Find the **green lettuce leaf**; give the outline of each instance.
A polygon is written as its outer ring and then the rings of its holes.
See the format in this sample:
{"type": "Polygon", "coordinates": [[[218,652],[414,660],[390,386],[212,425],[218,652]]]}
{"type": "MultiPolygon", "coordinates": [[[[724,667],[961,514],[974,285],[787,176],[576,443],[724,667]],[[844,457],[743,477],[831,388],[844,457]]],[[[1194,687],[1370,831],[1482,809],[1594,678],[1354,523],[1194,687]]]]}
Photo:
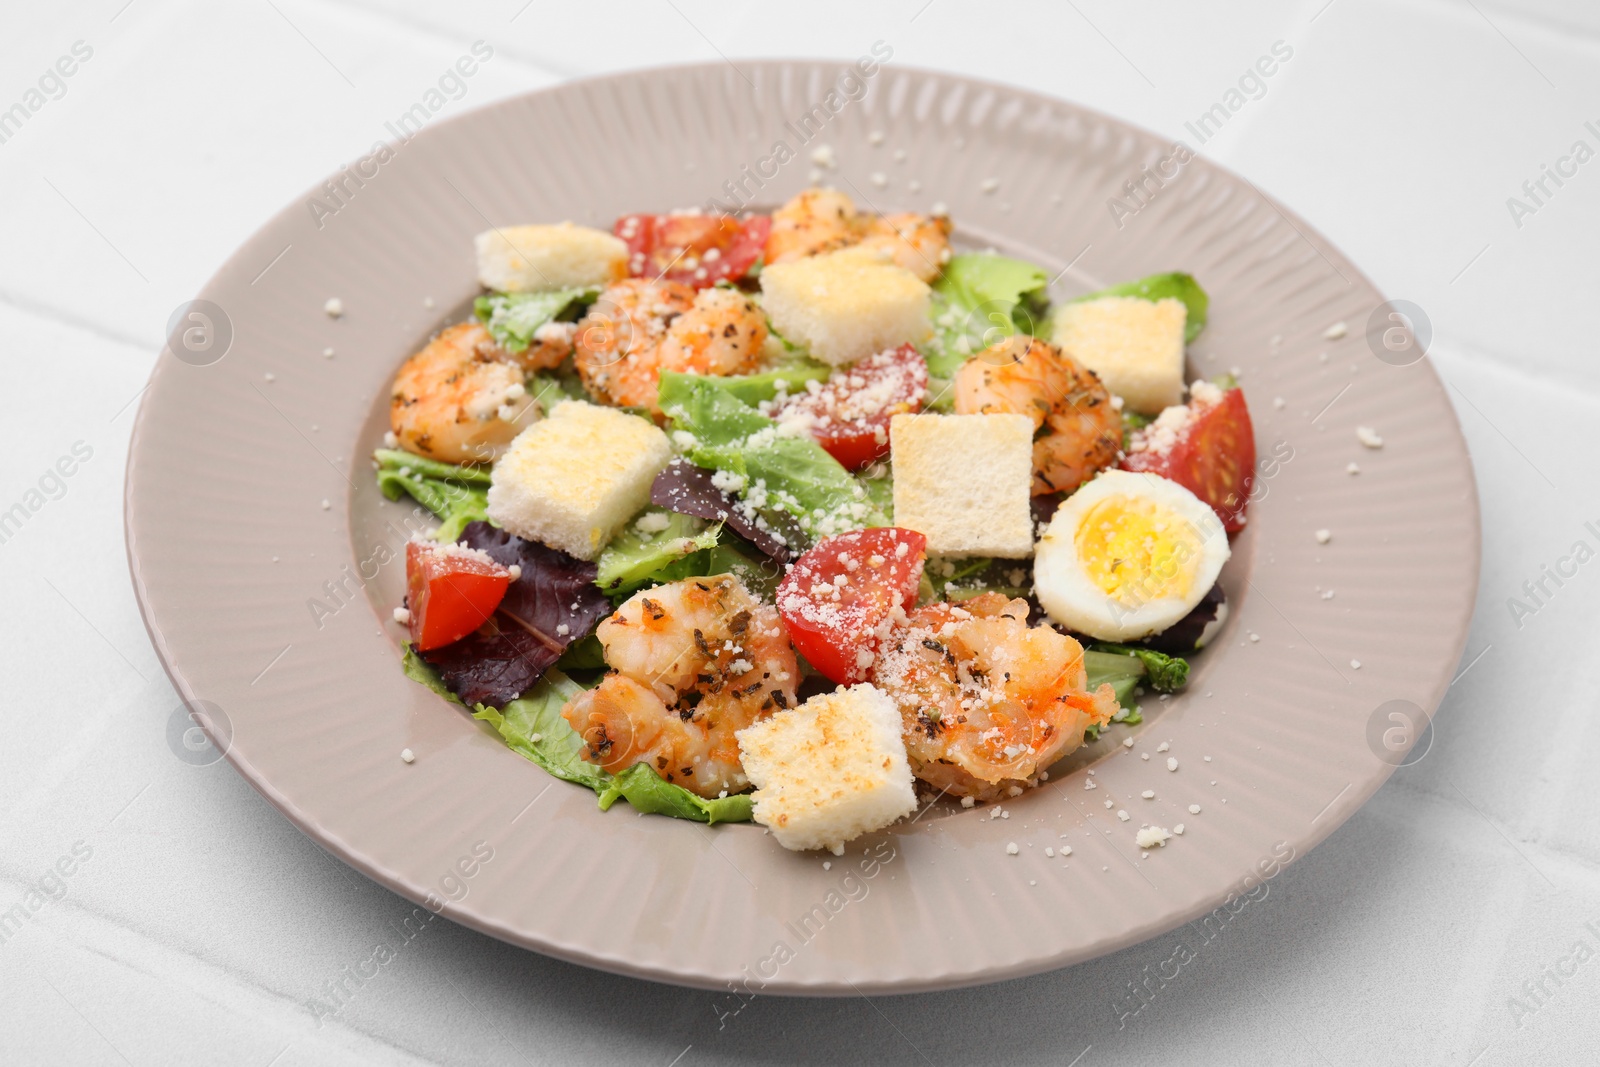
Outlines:
{"type": "MultiPolygon", "coordinates": [[[[1018,333],[1033,333],[1044,322],[1047,305],[1048,274],[1041,267],[1021,260],[992,254],[976,253],[953,256],[934,285],[930,311],[935,330],[924,350],[932,377],[948,380],[971,355],[1008,336],[1018,333]]],[[[939,390],[930,384],[930,396],[939,396],[939,390]]]]}
{"type": "MultiPolygon", "coordinates": [[[[748,794],[707,800],[662,779],[646,764],[638,764],[614,776],[581,758],[583,739],[560,714],[566,703],[584,688],[552,667],[528,693],[498,709],[478,704],[473,710],[474,717],[491,725],[509,747],[556,777],[595,790],[601,810],[609,810],[618,798],[625,798],[636,810],[709,823],[750,821],[753,804],[748,794]]],[[[459,704],[432,669],[407,645],[402,666],[407,676],[459,704]]]]}
{"type": "Polygon", "coordinates": [[[530,378],[527,384],[529,394],[539,406],[542,411],[547,413],[555,404],[568,399],[586,400],[590,399],[575,371],[567,370],[538,372],[530,378]]]}
{"type": "Polygon", "coordinates": [[[633,521],[606,546],[599,557],[596,585],[614,599],[627,596],[642,586],[667,582],[702,573],[691,566],[679,566],[695,553],[713,548],[718,542],[720,525],[706,528],[704,520],[651,507],[642,512],[642,516],[662,515],[666,517],[665,528],[644,534],[633,521]]]}
{"type": "Polygon", "coordinates": [[[1142,664],[1150,687],[1160,692],[1175,692],[1186,684],[1190,667],[1186,659],[1146,648],[1101,642],[1095,642],[1089,647],[1095,651],[1136,657],[1142,664]]]}
{"type": "Polygon", "coordinates": [[[582,687],[552,667],[523,697],[509,702],[501,709],[478,704],[473,711],[474,717],[495,727],[509,747],[556,777],[600,791],[609,785],[610,774],[582,758],[583,739],[561,716],[561,710],[570,699],[582,691],[582,687]]]}
{"type": "Polygon", "coordinates": [[[708,800],[664,780],[647,764],[639,763],[612,777],[605,787],[599,791],[599,805],[605,811],[619,798],[625,798],[636,810],[715,824],[721,822],[747,822],[752,818],[753,802],[748,793],[708,800]]]}
{"type": "Polygon", "coordinates": [[[747,405],[753,406],[776,397],[781,385],[784,392],[791,394],[803,391],[806,383],[813,380],[826,381],[834,368],[804,357],[795,357],[783,360],[761,373],[739,376],[729,376],[718,379],[720,387],[747,405]]]}
{"type": "Polygon", "coordinates": [[[1091,691],[1098,689],[1101,684],[1110,684],[1122,710],[1112,721],[1133,725],[1143,721],[1132,694],[1146,675],[1144,664],[1136,657],[1119,653],[1101,652],[1092,647],[1084,651],[1084,661],[1087,674],[1087,688],[1091,691]]]}
{"type": "Polygon", "coordinates": [[[398,500],[404,492],[443,520],[434,538],[441,541],[455,541],[469,522],[487,519],[487,490],[490,476],[487,468],[468,465],[458,466],[443,463],[400,450],[380,449],[373,454],[378,463],[376,478],[380,490],[387,499],[398,500]]]}
{"type": "Polygon", "coordinates": [[[1187,310],[1185,343],[1193,342],[1206,326],[1209,301],[1208,295],[1190,274],[1179,272],[1168,272],[1117,285],[1076,298],[1068,303],[1076,303],[1111,296],[1131,296],[1156,301],[1166,298],[1176,298],[1184,303],[1187,310]]]}
{"type": "Polygon", "coordinates": [[[776,423],[744,403],[721,386],[723,379],[668,372],[661,376],[659,405],[672,421],[674,428],[693,437],[686,456],[696,465],[733,474],[739,484],[737,494],[760,513],[778,512],[790,518],[810,540],[869,526],[885,525],[887,520],[858,481],[811,437],[780,434],[776,423]]]}
{"type": "Polygon", "coordinates": [[[577,305],[593,301],[600,291],[596,288],[568,288],[545,292],[523,293],[492,293],[478,297],[474,303],[474,313],[498,342],[511,352],[525,351],[532,342],[533,334],[542,326],[566,313],[575,312],[577,305]]]}

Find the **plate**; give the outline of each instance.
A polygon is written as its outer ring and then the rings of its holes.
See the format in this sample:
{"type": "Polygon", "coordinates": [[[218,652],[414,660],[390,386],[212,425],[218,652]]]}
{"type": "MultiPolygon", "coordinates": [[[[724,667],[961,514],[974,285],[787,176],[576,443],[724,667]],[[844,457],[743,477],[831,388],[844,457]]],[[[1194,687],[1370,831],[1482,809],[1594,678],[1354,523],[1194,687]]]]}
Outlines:
{"type": "Polygon", "coordinates": [[[1231,905],[1332,833],[1413,751],[1459,660],[1475,596],[1479,547],[1477,500],[1465,445],[1439,379],[1381,293],[1328,242],[1245,180],[1148,133],[1063,101],[953,75],[869,63],[746,61],[621,74],[534,93],[429,125],[409,141],[346,168],[271,219],[178,314],[139,411],[126,478],[126,537],[137,596],[156,651],[218,750],[295,825],[359,871],[422,906],[508,942],[608,971],[709,988],[800,994],[903,992],[974,984],[1045,971],[1119,949],[1231,905]],[[1145,720],[1077,753],[1040,788],[994,809],[938,804],[836,857],[785,852],[756,825],[716,827],[597,808],[592,792],[556,781],[398,669],[402,542],[424,520],[376,492],[369,460],[385,429],[388,385],[398,364],[475,295],[472,235],[492,225],[567,219],[605,228],[621,213],[707,204],[772,206],[811,183],[813,170],[875,211],[949,209],[964,247],[993,247],[1048,266],[1057,299],[1158,271],[1190,270],[1211,293],[1211,322],[1191,351],[1192,373],[1237,373],[1256,417],[1260,490],[1223,581],[1235,610],[1179,697],[1143,700],[1145,720]],[[1185,832],[1149,853],[1134,844],[1144,823],[1185,832]],[[1382,436],[1381,449],[1358,441],[1358,426],[1382,436]]]}

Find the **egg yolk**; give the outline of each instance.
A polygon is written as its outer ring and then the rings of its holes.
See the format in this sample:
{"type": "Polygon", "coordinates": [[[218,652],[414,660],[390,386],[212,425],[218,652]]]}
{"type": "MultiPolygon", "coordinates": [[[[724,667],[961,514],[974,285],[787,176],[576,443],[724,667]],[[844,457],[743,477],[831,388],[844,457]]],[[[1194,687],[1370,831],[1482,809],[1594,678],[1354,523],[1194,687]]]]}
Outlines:
{"type": "Polygon", "coordinates": [[[1195,528],[1181,516],[1151,501],[1124,497],[1109,497],[1091,506],[1075,533],[1075,550],[1083,571],[1107,595],[1125,604],[1138,604],[1157,600],[1187,597],[1201,558],[1202,540],[1195,528]]]}

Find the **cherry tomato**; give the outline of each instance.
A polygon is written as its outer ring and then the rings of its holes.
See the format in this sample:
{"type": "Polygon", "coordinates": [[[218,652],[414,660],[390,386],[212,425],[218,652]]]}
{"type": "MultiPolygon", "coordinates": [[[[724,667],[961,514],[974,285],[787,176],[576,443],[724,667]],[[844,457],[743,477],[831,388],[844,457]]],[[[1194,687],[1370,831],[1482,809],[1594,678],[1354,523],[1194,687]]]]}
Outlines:
{"type": "Polygon", "coordinates": [[[503,598],[512,578],[510,569],[453,545],[435,545],[412,541],[407,543],[406,562],[410,635],[417,651],[428,651],[457,641],[481,627],[493,615],[503,598]]]}
{"type": "Polygon", "coordinates": [[[1256,453],[1251,420],[1242,390],[1235,387],[1224,392],[1220,400],[1210,404],[1190,401],[1191,420],[1167,449],[1128,453],[1121,464],[1125,469],[1155,473],[1183,485],[1214,509],[1229,534],[1243,529],[1255,474],[1256,453]]]}
{"type": "Polygon", "coordinates": [[[856,531],[825,539],[801,556],[792,566],[777,589],[775,601],[795,647],[825,678],[842,685],[864,681],[870,673],[877,638],[875,632],[896,607],[907,610],[915,603],[925,558],[926,539],[922,534],[903,528],[884,527],[856,531]]]}
{"type": "Polygon", "coordinates": [[[781,421],[801,418],[812,436],[846,469],[859,469],[890,454],[889,425],[893,414],[919,412],[927,395],[928,375],[926,362],[910,344],[866,357],[851,366],[834,372],[815,392],[804,392],[789,398],[773,416],[781,421]]]}
{"type": "Polygon", "coordinates": [[[682,283],[695,288],[708,288],[721,281],[741,279],[761,255],[772,223],[769,216],[756,216],[740,219],[724,215],[663,215],[635,214],[618,218],[613,232],[628,245],[630,274],[682,283]]]}

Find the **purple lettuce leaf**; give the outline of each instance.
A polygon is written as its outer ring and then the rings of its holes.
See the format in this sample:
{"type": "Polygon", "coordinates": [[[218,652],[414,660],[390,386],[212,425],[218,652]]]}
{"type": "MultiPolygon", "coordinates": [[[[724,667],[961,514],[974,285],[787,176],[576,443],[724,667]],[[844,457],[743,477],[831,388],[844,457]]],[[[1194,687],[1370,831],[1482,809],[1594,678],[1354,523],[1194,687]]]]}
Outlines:
{"type": "Polygon", "coordinates": [[[613,607],[595,585],[596,565],[477,521],[466,525],[459,543],[483,551],[503,566],[519,565],[521,575],[511,583],[496,613],[483,628],[454,643],[419,655],[439,673],[445,685],[469,707],[479,703],[498,708],[522,695],[556,662],[571,643],[589,635],[613,607]]]}
{"type": "Polygon", "coordinates": [[[769,531],[753,523],[738,506],[734,498],[713,485],[713,472],[681,458],[671,461],[654,480],[651,490],[651,503],[674,512],[723,523],[761,552],[780,563],[790,562],[797,555],[769,531]]]}

